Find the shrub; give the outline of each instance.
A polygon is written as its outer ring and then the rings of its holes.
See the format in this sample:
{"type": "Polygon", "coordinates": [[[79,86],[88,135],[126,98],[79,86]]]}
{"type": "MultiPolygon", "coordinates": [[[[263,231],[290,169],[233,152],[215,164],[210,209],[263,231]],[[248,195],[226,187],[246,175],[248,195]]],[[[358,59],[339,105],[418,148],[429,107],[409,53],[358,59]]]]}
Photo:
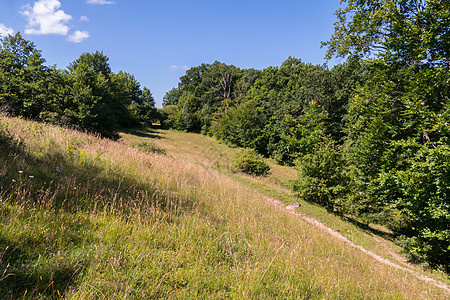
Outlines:
{"type": "Polygon", "coordinates": [[[294,182],[293,186],[294,190],[300,193],[305,200],[317,203],[325,206],[328,210],[333,211],[340,198],[344,197],[348,180],[344,173],[344,162],[340,148],[332,139],[325,139],[323,142],[316,144],[313,153],[305,155],[297,161],[298,177],[294,182]]]}
{"type": "Polygon", "coordinates": [[[270,168],[265,161],[264,157],[256,152],[254,149],[244,149],[237,154],[234,159],[232,163],[233,170],[245,173],[252,175],[261,176],[267,175],[270,170],[270,168]]]}
{"type": "Polygon", "coordinates": [[[157,146],[153,141],[148,141],[150,142],[144,142],[133,144],[132,143],[131,147],[139,150],[146,153],[154,153],[164,155],[166,154],[166,150],[157,146]]]}

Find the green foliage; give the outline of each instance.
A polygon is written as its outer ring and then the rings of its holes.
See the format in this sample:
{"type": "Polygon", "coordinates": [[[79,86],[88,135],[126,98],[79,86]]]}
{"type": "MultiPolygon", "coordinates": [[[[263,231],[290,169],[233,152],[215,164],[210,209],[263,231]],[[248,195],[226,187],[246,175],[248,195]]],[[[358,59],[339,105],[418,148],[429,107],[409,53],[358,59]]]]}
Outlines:
{"type": "Polygon", "coordinates": [[[270,67],[262,71],[251,69],[243,70],[217,62],[211,65],[204,64],[190,69],[181,77],[178,87],[168,92],[165,98],[165,123],[167,127],[213,135],[219,139],[240,147],[252,148],[264,155],[273,157],[283,163],[292,164],[297,157],[311,152],[312,146],[325,134],[329,134],[337,141],[341,142],[343,136],[342,121],[353,86],[360,81],[359,71],[361,67],[356,63],[336,67],[330,70],[323,66],[316,66],[304,63],[299,59],[290,57],[279,67],[270,67]]]}
{"type": "Polygon", "coordinates": [[[161,116],[161,124],[163,128],[169,128],[181,130],[184,128],[182,120],[182,112],[178,106],[173,105],[169,105],[158,111],[161,116]]]}
{"type": "MultiPolygon", "coordinates": [[[[399,211],[406,225],[399,228],[394,228],[408,240],[414,241],[414,248],[409,246],[405,250],[413,256],[416,261],[425,262],[433,267],[442,266],[446,271],[450,270],[449,250],[450,246],[450,231],[448,227],[450,219],[450,148],[447,144],[432,148],[416,145],[414,149],[415,155],[404,158],[404,163],[409,167],[402,169],[393,169],[388,172],[382,172],[373,182],[374,187],[373,196],[381,199],[382,203],[388,204],[395,211],[399,211]]],[[[403,148],[413,148],[411,144],[398,145],[403,148]]]]}
{"type": "Polygon", "coordinates": [[[131,147],[139,150],[146,153],[154,153],[162,155],[164,155],[166,154],[166,150],[157,146],[153,141],[148,141],[150,142],[142,142],[134,144],[131,145],[131,147]]]}
{"type": "Polygon", "coordinates": [[[65,114],[72,124],[81,129],[100,133],[102,136],[114,138],[118,136],[115,131],[118,125],[118,116],[115,109],[118,105],[110,91],[110,72],[106,57],[101,53],[97,52],[93,54],[86,53],[69,66],[69,72],[71,84],[71,96],[73,100],[70,107],[65,110],[65,114]]]}
{"type": "Polygon", "coordinates": [[[426,64],[448,66],[449,48],[448,29],[450,25],[450,5],[448,1],[431,0],[427,1],[419,0],[390,0],[381,2],[366,0],[345,0],[346,4],[345,8],[339,9],[336,13],[338,20],[335,26],[335,32],[331,40],[322,44],[329,47],[327,57],[331,58],[335,54],[341,57],[349,57],[353,59],[358,59],[375,55],[393,64],[413,65],[417,66],[426,61],[426,64]]]}
{"type": "Polygon", "coordinates": [[[294,190],[298,192],[305,200],[317,203],[325,206],[328,210],[332,211],[336,208],[340,208],[346,195],[349,179],[345,173],[345,163],[342,154],[341,148],[332,140],[328,138],[321,142],[316,144],[312,153],[303,156],[297,160],[298,177],[294,184],[294,190]]]}
{"type": "Polygon", "coordinates": [[[177,105],[179,100],[181,90],[177,88],[172,88],[170,91],[166,92],[165,96],[163,98],[163,107],[170,105],[177,105]]]}
{"type": "Polygon", "coordinates": [[[153,122],[160,118],[158,111],[154,104],[156,104],[154,99],[153,96],[148,88],[144,87],[142,91],[142,93],[140,101],[140,105],[136,105],[138,106],[138,117],[140,121],[144,124],[148,126],[151,126],[153,122]]]}
{"type": "Polygon", "coordinates": [[[239,69],[234,66],[231,66],[218,62],[211,64],[205,64],[188,69],[185,75],[181,77],[177,88],[174,88],[166,93],[163,102],[163,107],[172,106],[177,106],[178,110],[181,114],[177,122],[169,122],[173,128],[195,132],[210,133],[211,124],[215,119],[216,115],[226,111],[234,105],[235,98],[244,96],[246,91],[254,80],[258,73],[254,70],[248,71],[239,69]]]}
{"type": "Polygon", "coordinates": [[[418,69],[408,68],[393,70],[381,62],[374,62],[371,77],[359,91],[358,95],[352,99],[349,113],[347,117],[348,147],[347,157],[354,169],[353,177],[355,182],[359,182],[358,188],[354,191],[358,196],[353,197],[351,206],[359,208],[359,214],[368,219],[375,219],[393,228],[397,234],[403,234],[409,238],[415,238],[415,253],[412,257],[425,259],[430,266],[443,265],[447,270],[449,263],[447,259],[448,239],[447,216],[450,210],[447,199],[450,182],[446,170],[450,132],[448,122],[449,93],[444,83],[449,81],[449,74],[440,67],[418,69]]]}
{"type": "Polygon", "coordinates": [[[441,266],[444,270],[449,271],[449,233],[448,229],[450,210],[448,189],[450,185],[448,166],[450,139],[449,118],[450,93],[448,87],[450,80],[448,59],[449,47],[450,5],[448,1],[401,1],[393,0],[381,2],[348,0],[346,7],[337,12],[338,20],[335,33],[328,43],[328,57],[335,55],[352,59],[373,58],[363,62],[367,71],[365,83],[359,87],[351,100],[346,120],[346,158],[349,163],[353,181],[349,206],[355,208],[360,217],[381,221],[391,227],[396,234],[403,236],[402,245],[411,258],[434,267],[441,266]]]}
{"type": "Polygon", "coordinates": [[[41,52],[37,49],[33,43],[22,38],[21,34],[17,33],[13,36],[9,35],[0,40],[0,94],[3,95],[0,99],[0,105],[7,109],[10,114],[18,116],[19,115],[31,118],[37,117],[43,100],[39,95],[44,92],[43,87],[43,82],[46,76],[47,68],[43,66],[44,60],[41,56],[41,52]]]}
{"type": "Polygon", "coordinates": [[[101,52],[83,54],[69,66],[67,71],[58,70],[54,67],[45,67],[43,58],[33,43],[24,39],[18,32],[15,36],[7,36],[0,41],[0,110],[16,116],[20,116],[74,127],[78,129],[96,133],[108,138],[117,138],[117,129],[121,126],[136,126],[142,124],[150,125],[158,116],[153,97],[148,89],[142,89],[133,75],[121,71],[116,74],[112,72],[108,62],[108,57],[101,52]]]}
{"type": "Polygon", "coordinates": [[[256,149],[259,153],[264,153],[267,142],[267,136],[264,131],[264,127],[266,123],[266,117],[262,108],[258,106],[255,101],[244,101],[235,108],[230,108],[224,116],[219,118],[213,125],[212,130],[218,139],[229,142],[240,147],[256,149]]]}
{"type": "Polygon", "coordinates": [[[279,145],[274,152],[274,156],[280,161],[294,162],[298,158],[313,152],[317,144],[323,140],[327,131],[326,124],[327,116],[327,112],[318,104],[316,100],[310,100],[306,106],[303,112],[299,117],[295,118],[290,115],[286,115],[284,121],[285,126],[288,128],[286,132],[281,135],[280,147],[279,145]]]}
{"type": "Polygon", "coordinates": [[[237,171],[245,173],[252,175],[261,176],[267,175],[270,170],[270,168],[265,161],[264,157],[259,154],[253,149],[244,149],[237,153],[232,163],[232,168],[237,171]]]}

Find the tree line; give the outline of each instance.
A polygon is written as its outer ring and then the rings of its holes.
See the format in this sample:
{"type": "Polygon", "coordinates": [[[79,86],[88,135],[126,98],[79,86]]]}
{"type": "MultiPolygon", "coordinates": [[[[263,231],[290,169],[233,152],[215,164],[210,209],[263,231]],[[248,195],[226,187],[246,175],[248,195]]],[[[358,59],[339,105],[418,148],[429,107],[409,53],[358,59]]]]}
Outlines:
{"type": "Polygon", "coordinates": [[[450,268],[450,121],[450,1],[391,0],[385,1],[347,0],[344,7],[336,12],[335,34],[322,45],[328,48],[327,57],[342,57],[346,62],[327,69],[326,65],[312,65],[290,57],[278,67],[270,67],[263,70],[244,69],[218,62],[191,68],[180,79],[179,85],[166,94],[161,112],[163,124],[170,128],[207,134],[234,145],[253,149],[284,164],[295,165],[299,171],[292,188],[307,200],[318,203],[337,213],[351,215],[366,223],[379,223],[389,227],[411,260],[448,272],[450,268]]]}
{"type": "Polygon", "coordinates": [[[123,71],[112,73],[107,57],[101,52],[85,53],[69,65],[66,70],[60,70],[53,66],[44,66],[45,60],[33,42],[24,39],[19,33],[5,37],[0,40],[0,110],[4,113],[27,118],[71,127],[99,134],[104,137],[118,138],[117,128],[149,124],[157,117],[157,111],[153,97],[149,89],[140,85],[133,75],[123,71]]]}

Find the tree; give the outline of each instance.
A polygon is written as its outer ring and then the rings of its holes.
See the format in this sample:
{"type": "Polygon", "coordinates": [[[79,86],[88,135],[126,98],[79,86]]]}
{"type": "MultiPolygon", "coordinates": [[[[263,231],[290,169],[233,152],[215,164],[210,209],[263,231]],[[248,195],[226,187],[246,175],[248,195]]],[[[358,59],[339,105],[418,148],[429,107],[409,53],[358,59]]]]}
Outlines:
{"type": "Polygon", "coordinates": [[[366,58],[375,56],[383,59],[390,63],[398,63],[410,66],[417,66],[422,64],[439,65],[449,68],[450,34],[449,30],[450,22],[450,5],[449,1],[431,0],[391,0],[383,1],[361,0],[342,0],[348,4],[345,8],[339,9],[336,13],[338,20],[335,25],[335,33],[329,41],[322,44],[328,47],[327,57],[330,58],[334,55],[356,59],[366,58]]]}
{"type": "Polygon", "coordinates": [[[42,83],[45,79],[47,70],[43,65],[45,61],[33,43],[24,39],[18,32],[14,36],[9,35],[0,40],[0,106],[7,107],[7,110],[14,115],[19,115],[31,118],[39,117],[42,105],[38,96],[42,92],[42,83]]]}
{"type": "Polygon", "coordinates": [[[316,66],[304,63],[299,59],[290,57],[279,67],[269,67],[262,71],[252,69],[244,70],[222,63],[204,64],[190,69],[181,77],[178,87],[168,92],[165,97],[167,117],[165,124],[174,128],[210,134],[232,144],[254,148],[265,155],[274,156],[284,163],[292,164],[296,157],[306,154],[313,148],[305,144],[308,136],[315,137],[309,139],[312,145],[317,138],[317,126],[321,127],[322,135],[328,134],[338,142],[342,142],[342,120],[351,92],[351,85],[359,80],[358,70],[356,63],[334,68],[330,71],[326,66],[316,66]],[[317,114],[312,112],[310,105],[313,99],[317,106],[317,114]],[[310,126],[308,117],[322,120],[310,126]],[[300,122],[304,128],[296,127],[300,122]],[[343,91],[339,93],[341,86],[343,91]]]}
{"type": "Polygon", "coordinates": [[[64,111],[65,117],[70,120],[70,123],[82,129],[99,133],[104,137],[117,138],[116,132],[118,121],[117,108],[120,107],[120,98],[114,98],[111,92],[111,73],[107,57],[98,51],[94,54],[88,53],[84,53],[68,67],[71,83],[71,93],[72,101],[64,111]]]}
{"type": "Polygon", "coordinates": [[[111,73],[110,84],[111,104],[119,126],[128,127],[139,125],[140,115],[139,109],[142,104],[142,91],[140,87],[140,83],[136,80],[134,76],[121,70],[118,74],[111,73]]]}
{"type": "Polygon", "coordinates": [[[152,94],[151,94],[150,90],[145,87],[144,87],[142,91],[142,93],[138,110],[138,113],[140,121],[145,124],[151,126],[153,122],[157,120],[159,118],[158,111],[155,106],[155,101],[152,94]]]}
{"type": "Polygon", "coordinates": [[[449,161],[450,132],[448,122],[450,102],[449,81],[450,2],[446,1],[394,0],[383,1],[359,0],[349,0],[346,7],[337,12],[338,19],[334,36],[323,45],[328,46],[328,57],[335,55],[355,60],[368,59],[364,61],[368,72],[365,82],[356,92],[350,103],[346,129],[348,136],[346,143],[347,157],[355,186],[353,201],[365,204],[370,210],[360,209],[360,213],[378,213],[378,219],[390,225],[396,233],[403,236],[402,244],[410,257],[433,266],[442,266],[444,270],[450,270],[450,236],[448,228],[450,221],[449,191],[450,183],[448,160],[449,161]]]}
{"type": "Polygon", "coordinates": [[[82,66],[86,67],[91,70],[102,73],[105,78],[109,79],[111,75],[111,69],[109,65],[109,58],[100,51],[96,51],[95,53],[84,53],[80,55],[80,57],[70,64],[68,68],[70,72],[73,72],[78,66],[82,66]]]}
{"type": "Polygon", "coordinates": [[[267,136],[264,130],[266,125],[266,116],[262,108],[255,101],[249,100],[241,103],[235,108],[230,109],[214,126],[213,130],[217,138],[231,143],[238,146],[246,148],[252,148],[256,150],[260,153],[266,154],[267,136]]]}
{"type": "Polygon", "coordinates": [[[294,190],[298,192],[302,197],[308,201],[314,202],[323,205],[330,211],[334,211],[335,208],[342,209],[340,204],[345,196],[349,180],[344,171],[345,165],[340,147],[336,142],[326,137],[314,145],[314,150],[307,154],[301,157],[295,162],[298,170],[298,176],[294,183],[294,190]]]}
{"type": "Polygon", "coordinates": [[[148,89],[141,90],[140,84],[133,75],[122,71],[116,74],[112,73],[108,61],[108,57],[101,52],[89,53],[84,53],[76,60],[70,64],[67,71],[62,71],[52,67],[47,67],[43,65],[45,61],[33,43],[24,39],[19,33],[12,36],[8,36],[0,40],[0,110],[15,115],[65,125],[92,132],[98,133],[105,137],[116,138],[118,126],[134,126],[143,123],[150,124],[157,116],[154,100],[148,89]]]}
{"type": "Polygon", "coordinates": [[[179,100],[179,98],[181,95],[182,90],[179,88],[172,88],[170,91],[166,92],[165,96],[163,98],[163,107],[170,105],[177,105],[179,100]]]}
{"type": "Polygon", "coordinates": [[[310,154],[316,149],[316,145],[323,141],[326,136],[327,128],[326,122],[328,115],[326,111],[319,105],[315,99],[311,99],[306,106],[300,116],[294,117],[291,115],[285,115],[284,123],[288,129],[280,136],[279,146],[274,153],[274,155],[279,161],[292,162],[305,155],[310,154]]]}

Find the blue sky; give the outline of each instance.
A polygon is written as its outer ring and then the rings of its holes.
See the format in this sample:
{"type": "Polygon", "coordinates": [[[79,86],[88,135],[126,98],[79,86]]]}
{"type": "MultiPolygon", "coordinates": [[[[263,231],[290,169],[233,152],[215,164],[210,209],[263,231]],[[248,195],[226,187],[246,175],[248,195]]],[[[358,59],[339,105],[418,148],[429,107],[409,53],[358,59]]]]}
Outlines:
{"type": "Polygon", "coordinates": [[[115,73],[122,70],[134,75],[139,82],[151,90],[159,107],[166,92],[177,85],[179,77],[183,75],[186,69],[204,63],[212,63],[216,60],[242,68],[263,69],[270,66],[278,66],[291,55],[314,64],[324,64],[325,49],[320,49],[320,42],[328,40],[333,34],[335,18],[334,13],[339,7],[339,0],[314,0],[310,1],[294,0],[230,0],[226,1],[202,0],[111,0],[0,0],[0,34],[20,32],[25,38],[34,42],[46,60],[46,65],[57,65],[58,68],[63,69],[85,52],[103,51],[109,58],[110,65],[115,73]]]}

